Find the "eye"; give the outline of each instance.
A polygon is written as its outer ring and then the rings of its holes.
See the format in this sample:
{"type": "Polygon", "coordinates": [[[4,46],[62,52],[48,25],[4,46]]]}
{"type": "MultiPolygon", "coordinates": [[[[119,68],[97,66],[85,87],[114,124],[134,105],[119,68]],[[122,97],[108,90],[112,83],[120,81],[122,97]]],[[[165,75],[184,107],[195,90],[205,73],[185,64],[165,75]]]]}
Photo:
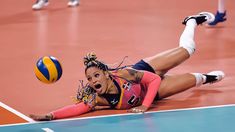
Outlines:
{"type": "Polygon", "coordinates": [[[100,76],[101,75],[97,73],[94,75],[96,78],[100,76]]]}
{"type": "Polygon", "coordinates": [[[91,81],[91,77],[88,77],[87,80],[90,81],[91,81]]]}

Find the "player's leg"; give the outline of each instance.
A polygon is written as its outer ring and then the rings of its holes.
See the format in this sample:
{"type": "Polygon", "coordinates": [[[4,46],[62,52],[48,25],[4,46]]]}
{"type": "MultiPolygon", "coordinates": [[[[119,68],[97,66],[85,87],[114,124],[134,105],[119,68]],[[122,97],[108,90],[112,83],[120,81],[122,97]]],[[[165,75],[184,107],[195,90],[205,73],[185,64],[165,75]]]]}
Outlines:
{"type": "Polygon", "coordinates": [[[32,5],[32,9],[37,10],[41,9],[46,6],[48,6],[49,2],[48,0],[37,0],[33,6],[32,5]]]}
{"type": "Polygon", "coordinates": [[[198,87],[204,84],[213,83],[220,81],[224,78],[225,74],[221,71],[213,71],[206,74],[198,73],[189,73],[178,75],[171,75],[165,76],[161,83],[161,84],[158,91],[158,98],[161,99],[171,96],[184,91],[193,87],[196,86],[198,87]]]}
{"type": "Polygon", "coordinates": [[[165,74],[167,71],[171,69],[185,61],[187,59],[194,53],[195,49],[194,35],[196,26],[203,23],[208,23],[213,21],[214,19],[214,15],[211,13],[205,12],[203,12],[197,15],[186,17],[184,21],[183,22],[184,25],[186,25],[184,30],[180,38],[179,47],[172,49],[166,51],[161,53],[154,56],[143,59],[146,63],[147,63],[154,69],[156,74],[161,75],[165,74]]]}
{"type": "Polygon", "coordinates": [[[74,7],[79,5],[79,0],[69,0],[68,5],[70,7],[74,7]]]}
{"type": "Polygon", "coordinates": [[[218,0],[218,7],[217,11],[215,15],[215,20],[212,22],[208,24],[212,26],[213,26],[220,22],[222,22],[226,21],[226,15],[225,4],[225,0],[218,0]]]}

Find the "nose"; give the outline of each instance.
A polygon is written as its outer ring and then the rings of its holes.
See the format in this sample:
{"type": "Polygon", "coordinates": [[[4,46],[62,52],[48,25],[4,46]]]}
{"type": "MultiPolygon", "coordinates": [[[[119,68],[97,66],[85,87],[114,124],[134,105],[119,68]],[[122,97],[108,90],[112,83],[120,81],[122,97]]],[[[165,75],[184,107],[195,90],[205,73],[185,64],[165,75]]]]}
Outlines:
{"type": "Polygon", "coordinates": [[[98,81],[97,80],[93,78],[92,81],[93,85],[94,84],[98,81]]]}

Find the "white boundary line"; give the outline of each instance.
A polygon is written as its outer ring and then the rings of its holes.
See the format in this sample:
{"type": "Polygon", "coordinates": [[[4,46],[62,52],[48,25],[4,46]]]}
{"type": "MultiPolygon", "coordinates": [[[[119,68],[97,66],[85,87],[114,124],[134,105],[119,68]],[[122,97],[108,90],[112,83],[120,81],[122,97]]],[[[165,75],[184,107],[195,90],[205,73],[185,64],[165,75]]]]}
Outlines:
{"type": "Polygon", "coordinates": [[[42,130],[44,130],[46,132],[54,132],[52,129],[48,128],[42,128],[42,130]]]}
{"type": "Polygon", "coordinates": [[[235,104],[226,104],[228,105],[223,105],[209,106],[201,107],[187,108],[177,109],[167,110],[155,111],[151,111],[143,113],[126,113],[122,114],[106,115],[96,116],[77,118],[67,119],[63,119],[51,121],[45,121],[35,122],[37,121],[26,123],[20,123],[14,124],[0,125],[0,127],[9,126],[25,125],[34,124],[38,124],[48,122],[49,124],[49,122],[53,123],[66,121],[81,120],[88,119],[92,119],[108,117],[124,116],[133,115],[145,114],[152,113],[158,113],[169,112],[186,111],[192,110],[207,109],[213,108],[230,107],[234,107],[235,105],[235,104]]]}
{"type": "MultiPolygon", "coordinates": [[[[23,114],[16,110],[5,104],[1,102],[0,101],[0,106],[11,112],[25,120],[32,123],[35,122],[34,120],[23,114]]],[[[0,126],[1,126],[1,125],[0,124],[0,126]]]]}

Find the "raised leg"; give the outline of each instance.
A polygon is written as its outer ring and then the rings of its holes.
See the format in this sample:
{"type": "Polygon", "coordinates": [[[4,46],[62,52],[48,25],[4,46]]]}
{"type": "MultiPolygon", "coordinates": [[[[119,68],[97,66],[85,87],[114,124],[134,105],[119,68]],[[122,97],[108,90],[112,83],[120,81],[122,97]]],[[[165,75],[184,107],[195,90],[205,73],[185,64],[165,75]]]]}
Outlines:
{"type": "Polygon", "coordinates": [[[195,29],[199,24],[212,22],[214,19],[214,15],[211,13],[207,12],[203,12],[197,15],[186,17],[183,22],[186,26],[180,38],[179,47],[172,49],[169,50],[153,56],[143,59],[146,62],[155,70],[156,74],[163,76],[167,71],[175,67],[180,64],[186,60],[194,53],[196,46],[195,47],[194,37],[195,29]]]}

